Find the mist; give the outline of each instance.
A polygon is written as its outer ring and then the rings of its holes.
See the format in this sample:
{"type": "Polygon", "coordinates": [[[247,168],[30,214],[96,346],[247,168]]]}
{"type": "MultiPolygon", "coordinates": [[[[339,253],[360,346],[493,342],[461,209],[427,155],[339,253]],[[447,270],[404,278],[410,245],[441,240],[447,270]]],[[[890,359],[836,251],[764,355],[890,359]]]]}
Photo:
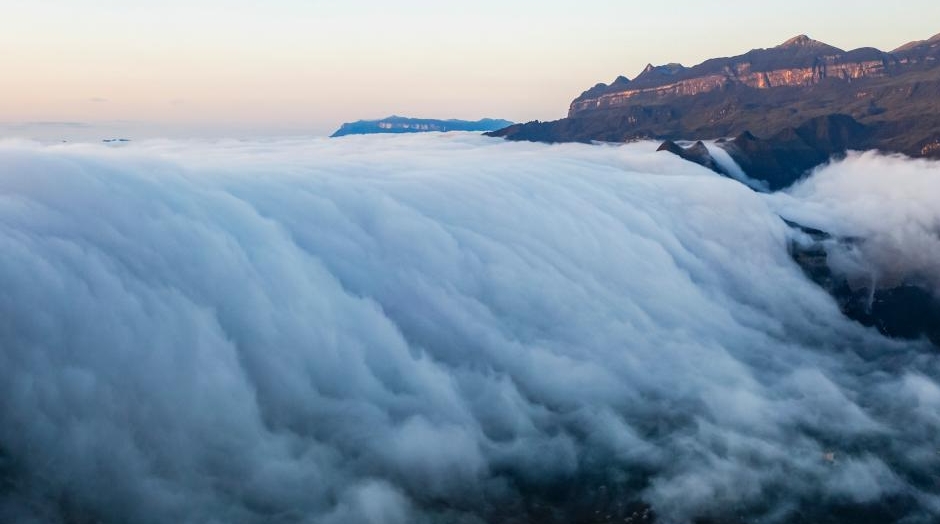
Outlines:
{"type": "Polygon", "coordinates": [[[856,516],[911,523],[933,523],[940,512],[940,353],[925,340],[892,340],[843,316],[832,296],[808,279],[787,250],[800,234],[784,218],[838,235],[864,238],[863,247],[832,258],[839,270],[921,278],[939,291],[940,167],[934,163],[859,153],[822,168],[788,192],[766,195],[642,143],[614,146],[510,144],[465,133],[252,141],[149,141],[116,146],[0,141],[0,498],[0,520],[20,522],[306,522],[311,523],[584,522],[649,510],[660,522],[725,521],[797,522],[856,516]]]}
{"type": "Polygon", "coordinates": [[[805,224],[820,224],[834,235],[860,240],[849,249],[834,259],[844,273],[863,272],[879,285],[895,285],[903,279],[921,279],[931,288],[940,291],[940,208],[933,204],[932,196],[940,195],[940,168],[935,161],[915,160],[869,152],[863,154],[855,153],[846,161],[827,166],[786,193],[780,193],[771,197],[781,214],[805,224]]]}

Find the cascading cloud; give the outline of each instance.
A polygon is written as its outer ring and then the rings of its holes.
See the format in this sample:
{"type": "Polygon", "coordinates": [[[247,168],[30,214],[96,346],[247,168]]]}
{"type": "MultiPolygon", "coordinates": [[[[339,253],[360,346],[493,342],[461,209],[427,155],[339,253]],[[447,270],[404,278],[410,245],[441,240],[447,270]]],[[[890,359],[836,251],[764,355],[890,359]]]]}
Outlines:
{"type": "Polygon", "coordinates": [[[0,522],[262,523],[585,522],[643,511],[664,523],[694,520],[786,522],[822,515],[864,515],[911,523],[935,522],[940,510],[940,353],[926,341],[891,340],[842,316],[834,299],[806,277],[787,252],[794,233],[780,217],[835,233],[870,238],[859,258],[885,274],[918,271],[940,288],[940,169],[939,164],[860,153],[826,167],[789,192],[765,195],[641,143],[619,146],[517,144],[463,134],[240,142],[152,141],[119,146],[0,143],[0,522]]]}

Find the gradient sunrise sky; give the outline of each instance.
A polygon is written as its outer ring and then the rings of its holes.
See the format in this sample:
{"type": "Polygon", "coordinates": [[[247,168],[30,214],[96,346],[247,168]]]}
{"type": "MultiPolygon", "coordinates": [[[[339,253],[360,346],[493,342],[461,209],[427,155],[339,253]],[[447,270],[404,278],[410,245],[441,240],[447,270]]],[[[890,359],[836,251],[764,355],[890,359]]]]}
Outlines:
{"type": "Polygon", "coordinates": [[[669,2],[488,0],[470,2],[350,0],[339,2],[316,0],[166,0],[159,2],[60,0],[4,0],[0,24],[3,81],[0,99],[0,136],[36,134],[41,127],[113,127],[145,136],[327,134],[345,121],[396,114],[437,118],[499,117],[519,121],[562,118],[571,99],[598,81],[609,82],[619,74],[634,77],[648,62],[692,65],[710,57],[735,55],[756,47],[771,47],[801,32],[844,49],[871,45],[888,51],[912,39],[924,39],[940,32],[940,1],[838,1],[816,0],[703,2],[675,0],[669,2]]]}

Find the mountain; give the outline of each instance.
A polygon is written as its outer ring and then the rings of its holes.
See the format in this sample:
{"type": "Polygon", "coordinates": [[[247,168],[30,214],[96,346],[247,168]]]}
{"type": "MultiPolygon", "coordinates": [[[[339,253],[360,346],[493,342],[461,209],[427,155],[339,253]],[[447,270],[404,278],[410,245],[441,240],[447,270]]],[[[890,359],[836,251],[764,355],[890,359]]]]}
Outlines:
{"type": "MultiPolygon", "coordinates": [[[[489,134],[509,139],[551,142],[626,141],[640,139],[686,140],[738,137],[725,144],[738,162],[768,167],[776,157],[786,156],[788,143],[813,162],[850,149],[878,149],[920,157],[940,158],[940,35],[909,43],[889,53],[869,47],[846,51],[801,35],[769,49],[756,49],[735,57],[711,59],[689,68],[679,64],[649,65],[632,80],[621,75],[610,84],[596,84],[571,102],[567,118],[550,122],[532,122],[514,125],[489,134]],[[820,133],[845,133],[845,140],[827,144],[828,136],[810,137],[817,132],[807,128],[821,125],[820,133]]],[[[815,163],[800,162],[766,171],[748,173],[762,179],[780,179],[770,186],[782,187],[815,163]]]]}
{"type": "Polygon", "coordinates": [[[910,339],[927,338],[940,350],[940,298],[930,286],[915,278],[910,278],[884,286],[877,285],[879,279],[873,274],[866,275],[861,286],[856,276],[854,286],[845,275],[833,270],[828,258],[842,250],[854,250],[863,239],[836,237],[826,232],[785,220],[790,227],[797,229],[806,235],[803,241],[792,240],[789,247],[791,256],[809,278],[833,296],[842,312],[848,317],[866,326],[875,327],[883,334],[893,338],[910,339]]]}
{"type": "MultiPolygon", "coordinates": [[[[849,149],[865,150],[870,148],[872,130],[848,115],[832,114],[811,119],[797,127],[783,129],[767,138],[759,138],[746,131],[731,140],[720,139],[716,144],[728,152],[745,173],[762,182],[770,190],[780,190],[790,185],[810,169],[827,161],[831,158],[841,156],[849,149]]],[[[683,153],[682,157],[724,174],[721,170],[715,170],[707,158],[689,158],[683,153]]]]}
{"type": "Polygon", "coordinates": [[[336,137],[359,134],[399,133],[434,132],[459,131],[493,131],[512,125],[512,122],[498,119],[482,119],[477,121],[422,119],[411,118],[396,116],[392,116],[381,120],[362,120],[351,123],[345,123],[330,137],[336,137]]]}

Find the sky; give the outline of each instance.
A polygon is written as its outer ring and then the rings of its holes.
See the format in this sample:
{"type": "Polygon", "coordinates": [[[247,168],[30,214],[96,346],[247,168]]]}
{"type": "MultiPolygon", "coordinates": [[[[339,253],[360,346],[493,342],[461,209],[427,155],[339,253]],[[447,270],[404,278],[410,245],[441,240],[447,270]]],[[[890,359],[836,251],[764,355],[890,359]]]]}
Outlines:
{"type": "Polygon", "coordinates": [[[843,49],[871,46],[889,50],[911,40],[927,38],[940,32],[940,2],[928,0],[895,1],[888,10],[884,1],[727,1],[722,3],[679,0],[669,2],[489,0],[456,3],[425,0],[347,0],[340,2],[317,0],[166,0],[159,2],[63,0],[5,0],[0,25],[0,63],[3,81],[0,99],[0,135],[34,135],[47,128],[63,133],[92,129],[153,136],[251,136],[297,134],[327,134],[346,121],[384,117],[393,114],[431,118],[504,118],[516,121],[563,118],[569,101],[596,82],[608,82],[620,74],[633,77],[648,63],[680,62],[690,66],[711,57],[735,55],[757,47],[770,47],[802,32],[843,49]]]}

